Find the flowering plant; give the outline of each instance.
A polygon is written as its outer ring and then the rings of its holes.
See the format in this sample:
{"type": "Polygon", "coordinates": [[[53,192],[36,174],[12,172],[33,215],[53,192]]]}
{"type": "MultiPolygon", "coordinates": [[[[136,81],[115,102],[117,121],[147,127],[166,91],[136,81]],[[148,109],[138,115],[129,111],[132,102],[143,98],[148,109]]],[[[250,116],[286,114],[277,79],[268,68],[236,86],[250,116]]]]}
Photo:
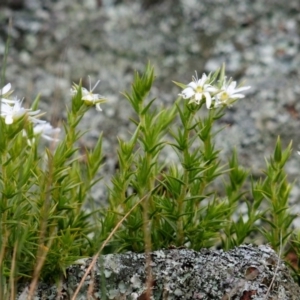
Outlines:
{"type": "Polygon", "coordinates": [[[136,75],[131,94],[125,94],[137,114],[135,121],[136,129],[129,141],[119,140],[119,170],[112,180],[113,185],[110,189],[109,200],[109,209],[104,210],[100,219],[102,230],[100,241],[104,241],[111,231],[121,219],[140,199],[144,199],[122,224],[121,228],[110,241],[105,252],[126,250],[137,251],[160,249],[171,246],[184,246],[197,249],[219,245],[227,249],[247,241],[253,232],[261,232],[266,240],[276,249],[287,241],[291,233],[290,225],[294,217],[288,209],[287,201],[291,186],[287,181],[283,167],[291,152],[291,144],[282,152],[280,139],[278,139],[274,156],[268,164],[265,180],[252,181],[248,171],[239,165],[236,150],[228,161],[229,169],[219,158],[220,150],[216,148],[213,138],[219,130],[214,130],[215,122],[225,114],[225,108],[245,96],[241,93],[251,87],[236,87],[236,81],[226,79],[224,66],[213,74],[203,74],[199,80],[196,72],[189,85],[173,82],[182,89],[174,106],[157,111],[154,107],[154,101],[145,102],[154,78],[153,69],[149,64],[143,76],[136,75]],[[162,158],[164,151],[175,153],[177,157],[175,161],[168,163],[162,158]],[[200,118],[198,113],[205,102],[207,110],[206,118],[200,118]],[[247,211],[243,216],[239,212],[239,206],[243,203],[247,203],[247,211]],[[222,178],[225,188],[220,192],[219,182],[218,178],[222,178]],[[251,180],[251,191],[245,188],[251,180]],[[279,191],[285,198],[276,197],[279,191]],[[256,226],[262,223],[266,226],[256,226]]]}
{"type": "Polygon", "coordinates": [[[291,143],[283,151],[279,137],[273,155],[267,162],[265,176],[257,180],[252,179],[249,172],[239,164],[235,149],[227,164],[219,158],[220,149],[216,149],[214,138],[219,131],[217,122],[226,112],[226,108],[245,96],[243,92],[251,87],[238,87],[235,81],[226,78],[224,66],[213,74],[203,74],[199,80],[197,74],[188,85],[175,82],[182,90],[171,108],[157,108],[154,99],[147,101],[154,79],[154,69],[149,63],[143,74],[136,73],[131,92],[123,93],[135,112],[134,124],[135,130],[127,141],[119,138],[118,159],[118,169],[108,185],[108,205],[89,211],[83,208],[91,197],[90,190],[101,178],[98,174],[103,162],[101,133],[93,150],[85,150],[85,160],[81,159],[76,144],[82,133],[77,127],[80,121],[92,104],[100,111],[100,104],[107,100],[99,94],[94,94],[96,85],[88,90],[80,84],[74,84],[71,90],[72,101],[64,127],[64,134],[58,135],[61,130],[40,119],[42,115],[37,108],[39,97],[30,108],[23,108],[21,100],[11,98],[12,94],[10,83],[1,89],[0,148],[0,197],[1,231],[0,240],[1,300],[5,295],[5,290],[14,291],[16,278],[32,278],[31,290],[35,289],[36,280],[56,277],[64,273],[65,268],[79,258],[93,255],[98,252],[109,253],[128,250],[148,252],[157,249],[184,246],[198,250],[204,247],[219,246],[228,249],[245,242],[254,241],[258,237],[278,250],[288,244],[292,233],[291,224],[295,216],[289,211],[288,200],[292,185],[288,183],[284,168],[291,152],[291,143]],[[42,152],[38,146],[40,136],[53,143],[53,147],[42,152]],[[247,210],[242,214],[239,209],[241,204],[246,204],[247,210]],[[205,117],[200,117],[199,113],[205,103],[205,117]],[[176,156],[172,161],[165,158],[172,152],[176,156]],[[9,288],[2,288],[7,281],[9,288]]]}
{"type": "MultiPolygon", "coordinates": [[[[101,134],[93,151],[86,151],[87,163],[83,168],[76,144],[82,133],[76,127],[90,105],[83,101],[81,84],[77,85],[77,89],[72,98],[72,109],[68,110],[67,121],[64,125],[65,132],[63,136],[60,134],[61,128],[55,128],[47,121],[40,119],[44,114],[37,110],[39,97],[37,97],[30,108],[23,108],[23,101],[12,97],[11,85],[7,84],[1,90],[0,94],[1,106],[0,129],[0,226],[1,230],[0,241],[0,299],[6,299],[5,291],[10,290],[14,291],[15,282],[16,278],[49,278],[56,274],[63,274],[65,267],[80,257],[92,255],[95,251],[91,238],[96,227],[90,222],[91,214],[82,209],[89,197],[89,190],[99,179],[95,178],[97,172],[102,162],[101,146],[102,140],[101,134]],[[44,138],[52,144],[50,149],[43,149],[39,145],[40,137],[44,138]],[[9,278],[10,289],[4,288],[5,277],[9,278]]],[[[95,100],[95,105],[100,103],[95,100]]]]}

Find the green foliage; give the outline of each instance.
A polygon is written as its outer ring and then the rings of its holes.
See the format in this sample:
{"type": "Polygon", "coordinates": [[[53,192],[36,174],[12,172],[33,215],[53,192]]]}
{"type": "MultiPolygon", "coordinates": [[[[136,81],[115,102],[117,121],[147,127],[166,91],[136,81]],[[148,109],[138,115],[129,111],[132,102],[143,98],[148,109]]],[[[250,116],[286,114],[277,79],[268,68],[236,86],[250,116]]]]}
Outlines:
{"type": "MultiPolygon", "coordinates": [[[[95,233],[96,226],[91,222],[91,214],[86,212],[82,209],[89,195],[90,188],[97,182],[96,174],[102,163],[102,138],[101,134],[95,148],[91,151],[86,150],[86,165],[81,162],[76,143],[82,134],[76,127],[79,121],[87,110],[86,106],[77,104],[81,101],[80,87],[77,94],[72,98],[72,110],[68,112],[68,122],[64,124],[65,136],[57,145],[54,151],[47,149],[43,152],[38,149],[39,136],[33,137],[33,130],[28,114],[10,125],[5,124],[4,119],[0,118],[0,134],[1,138],[0,157],[0,195],[1,199],[0,204],[1,233],[0,238],[0,266],[2,274],[16,278],[25,277],[30,278],[36,271],[37,265],[42,261],[44,265],[40,275],[43,280],[53,279],[63,273],[66,267],[79,258],[92,255],[96,249],[90,237],[95,233]]],[[[36,108],[38,100],[32,105],[36,108]]]]}
{"type": "MultiPolygon", "coordinates": [[[[288,208],[288,198],[291,188],[283,169],[291,150],[291,144],[282,152],[280,140],[276,144],[274,156],[267,164],[267,170],[260,180],[251,180],[251,173],[239,164],[237,151],[234,150],[227,166],[219,158],[220,149],[215,149],[214,136],[222,131],[214,125],[225,113],[226,105],[217,105],[217,100],[204,116],[198,113],[204,106],[206,95],[202,96],[201,102],[178,99],[172,108],[155,108],[155,100],[147,100],[146,96],[154,79],[152,66],[148,65],[143,75],[136,74],[131,94],[125,93],[126,97],[132,105],[136,113],[135,125],[136,129],[129,141],[119,141],[120,146],[118,151],[119,169],[112,179],[109,196],[109,207],[100,212],[99,220],[103,226],[98,236],[99,242],[104,241],[126,213],[141,199],[145,199],[130,215],[107,245],[103,253],[131,250],[136,251],[185,246],[198,250],[204,247],[220,245],[226,250],[246,242],[256,242],[251,237],[260,238],[269,243],[277,250],[288,241],[291,233],[291,224],[294,218],[288,208]],[[172,161],[166,161],[165,157],[171,152],[178,156],[172,161]],[[245,212],[240,212],[240,206],[245,206],[245,212]]],[[[233,81],[226,83],[225,66],[208,76],[208,84],[217,86],[221,90],[233,81]]],[[[177,82],[173,82],[184,90],[187,86],[177,82]]],[[[238,99],[228,99],[227,103],[231,104],[238,99]]],[[[195,84],[199,78],[193,78],[195,84]]]]}
{"type": "Polygon", "coordinates": [[[267,240],[275,250],[279,251],[280,248],[284,247],[288,241],[288,239],[292,233],[291,223],[297,216],[290,211],[288,201],[292,186],[287,179],[287,175],[284,170],[284,166],[290,156],[292,143],[291,142],[283,152],[280,139],[279,136],[275,148],[274,154],[267,163],[267,167],[265,171],[266,178],[256,186],[256,196],[259,200],[263,197],[267,200],[268,206],[262,217],[262,222],[265,223],[260,229],[267,240]]]}
{"type": "MultiPolygon", "coordinates": [[[[292,233],[291,224],[295,217],[290,210],[288,201],[292,186],[288,181],[284,168],[291,152],[291,143],[284,151],[278,137],[273,156],[266,162],[266,169],[260,179],[254,181],[249,170],[242,167],[238,161],[238,153],[234,149],[226,164],[220,158],[221,149],[217,149],[214,139],[221,131],[216,123],[226,112],[226,107],[237,101],[241,92],[249,87],[238,88],[233,93],[229,88],[234,82],[226,79],[224,66],[214,73],[200,79],[196,75],[189,85],[173,82],[184,90],[171,107],[158,107],[154,99],[148,99],[154,79],[154,68],[148,64],[143,75],[135,73],[131,91],[123,94],[137,115],[132,119],[135,129],[128,140],[118,139],[118,169],[108,185],[109,193],[107,208],[94,207],[89,213],[82,208],[91,197],[90,190],[100,179],[97,175],[102,165],[102,134],[92,151],[85,149],[84,161],[76,145],[83,134],[77,127],[87,110],[94,104],[98,105],[106,100],[101,96],[83,88],[81,83],[73,85],[72,100],[64,127],[64,136],[53,148],[41,151],[35,125],[27,112],[10,123],[10,118],[0,117],[0,227],[0,287],[4,286],[6,280],[12,287],[14,281],[20,278],[40,277],[47,279],[63,274],[66,267],[81,257],[94,255],[102,245],[106,245],[102,252],[109,253],[131,250],[140,252],[164,248],[185,246],[197,250],[206,247],[218,246],[228,249],[246,242],[254,242],[258,238],[280,251],[291,241],[292,233]],[[115,231],[111,239],[107,238],[115,231]]],[[[34,101],[30,112],[36,111],[39,100],[38,96],[34,101]]],[[[294,238],[293,246],[300,244],[299,237],[294,238]]]]}

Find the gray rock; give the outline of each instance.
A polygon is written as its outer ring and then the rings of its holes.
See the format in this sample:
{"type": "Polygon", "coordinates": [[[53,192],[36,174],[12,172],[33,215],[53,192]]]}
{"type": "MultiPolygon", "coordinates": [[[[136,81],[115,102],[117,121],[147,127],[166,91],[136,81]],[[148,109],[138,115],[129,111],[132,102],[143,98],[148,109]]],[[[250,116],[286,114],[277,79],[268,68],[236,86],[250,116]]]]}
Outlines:
{"type": "MultiPolygon", "coordinates": [[[[269,246],[262,246],[256,247],[243,245],[227,252],[203,249],[199,252],[186,249],[160,250],[150,254],[151,282],[151,299],[199,299],[206,300],[253,299],[260,300],[267,299],[290,300],[299,300],[300,289],[293,280],[287,268],[274,251],[269,246]]],[[[89,299],[89,295],[93,299],[120,299],[146,299],[146,289],[147,274],[145,270],[147,255],[128,252],[123,254],[113,254],[100,257],[86,278],[76,298],[71,298],[91,263],[92,259],[83,259],[66,270],[67,278],[60,284],[61,288],[59,299],[75,299],[82,300],[89,299]]],[[[58,292],[52,285],[39,284],[35,299],[56,299],[58,292]]],[[[23,288],[23,293],[19,295],[19,300],[25,299],[28,290],[23,288]]]]}

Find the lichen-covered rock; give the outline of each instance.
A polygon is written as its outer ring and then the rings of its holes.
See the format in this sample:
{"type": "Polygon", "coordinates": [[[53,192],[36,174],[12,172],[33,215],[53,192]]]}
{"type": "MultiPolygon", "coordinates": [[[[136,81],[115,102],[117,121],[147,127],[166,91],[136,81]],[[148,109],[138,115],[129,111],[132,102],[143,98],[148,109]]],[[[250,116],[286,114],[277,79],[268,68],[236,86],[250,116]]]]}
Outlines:
{"type": "MultiPolygon", "coordinates": [[[[287,268],[274,251],[268,246],[254,247],[250,245],[243,245],[227,252],[220,250],[202,250],[198,252],[187,249],[160,250],[151,253],[151,299],[203,299],[226,300],[241,299],[246,300],[255,299],[265,300],[269,299],[276,300],[298,300],[300,296],[300,288],[293,280],[287,268]]],[[[146,284],[147,278],[145,270],[146,255],[129,252],[122,254],[113,254],[102,256],[97,260],[92,272],[86,278],[76,299],[80,300],[89,299],[146,299],[146,284]]],[[[61,286],[60,299],[71,299],[76,289],[92,260],[92,258],[81,260],[67,269],[67,277],[61,286]]],[[[58,294],[49,291],[50,287],[46,288],[40,284],[37,299],[41,299],[42,295],[47,295],[45,299],[53,299],[58,294]]],[[[21,296],[26,297],[26,292],[21,296]]]]}

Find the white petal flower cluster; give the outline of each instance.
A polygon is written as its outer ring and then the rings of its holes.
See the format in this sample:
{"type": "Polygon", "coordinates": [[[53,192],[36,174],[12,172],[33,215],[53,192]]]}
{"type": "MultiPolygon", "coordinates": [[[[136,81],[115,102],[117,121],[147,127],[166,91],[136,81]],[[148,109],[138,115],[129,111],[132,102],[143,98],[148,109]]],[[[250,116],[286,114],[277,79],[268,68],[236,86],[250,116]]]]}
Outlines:
{"type": "MultiPolygon", "coordinates": [[[[95,87],[91,88],[91,80],[90,83],[90,90],[85,89],[87,88],[81,87],[82,101],[84,101],[85,104],[89,106],[91,105],[95,105],[97,111],[102,111],[100,104],[106,102],[106,101],[105,97],[99,94],[94,94],[93,92],[99,83],[100,81],[99,79],[94,86],[95,87]]],[[[71,95],[74,96],[77,94],[79,87],[77,84],[73,84],[73,86],[71,89],[71,95]]]]}
{"type": "Polygon", "coordinates": [[[204,73],[199,80],[196,72],[196,76],[192,76],[192,81],[186,87],[179,95],[185,99],[190,99],[189,103],[193,103],[200,104],[201,99],[206,102],[206,107],[208,108],[215,107],[223,105],[229,105],[233,103],[237,99],[246,97],[239,92],[241,92],[249,89],[251,86],[236,88],[236,81],[232,81],[226,82],[226,77],[223,83],[221,88],[212,85],[208,76],[204,73]]]}
{"type": "MultiPolygon", "coordinates": [[[[32,111],[34,110],[22,107],[22,100],[16,98],[12,100],[10,97],[13,92],[11,89],[11,84],[9,83],[3,87],[0,91],[0,96],[1,106],[0,117],[4,118],[5,124],[10,125],[22,118],[25,117],[33,124],[33,131],[35,136],[39,134],[48,140],[56,141],[58,140],[52,136],[56,135],[61,130],[58,128],[54,128],[47,122],[38,118],[44,114],[39,112],[41,110],[32,111]]],[[[26,135],[26,133],[23,134],[26,135]]]]}

